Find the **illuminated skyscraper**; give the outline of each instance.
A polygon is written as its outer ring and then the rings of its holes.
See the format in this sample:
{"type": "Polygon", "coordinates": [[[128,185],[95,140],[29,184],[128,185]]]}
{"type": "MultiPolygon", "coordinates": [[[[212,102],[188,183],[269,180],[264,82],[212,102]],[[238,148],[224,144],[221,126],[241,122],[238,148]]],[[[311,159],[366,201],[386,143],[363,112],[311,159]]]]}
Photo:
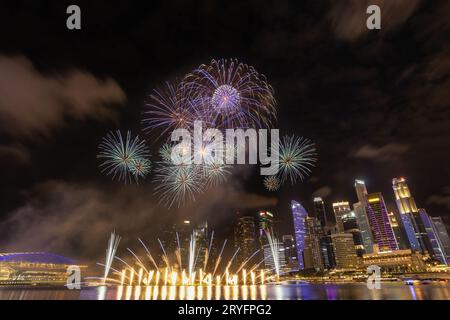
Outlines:
{"type": "Polygon", "coordinates": [[[298,202],[292,199],[291,204],[291,208],[293,217],[294,231],[296,244],[297,258],[299,271],[304,269],[304,265],[303,252],[305,248],[306,224],[306,218],[308,214],[304,207],[298,202]]]}
{"type": "Polygon", "coordinates": [[[342,220],[343,228],[345,233],[352,233],[354,242],[355,246],[355,250],[358,256],[362,256],[365,252],[361,233],[358,226],[356,216],[354,212],[353,211],[349,213],[342,216],[342,220]]]}
{"type": "Polygon", "coordinates": [[[411,194],[405,178],[401,177],[402,178],[394,178],[392,181],[396,202],[400,215],[411,249],[423,252],[427,251],[432,254],[431,244],[422,221],[415,202],[411,194]]]}
{"type": "Polygon", "coordinates": [[[369,221],[374,239],[374,241],[378,246],[381,251],[385,251],[398,250],[398,246],[389,220],[388,213],[384,200],[381,193],[377,192],[378,193],[372,193],[367,196],[367,205],[366,210],[368,215],[369,221]]]}
{"type": "Polygon", "coordinates": [[[313,200],[315,214],[320,223],[322,228],[325,228],[329,223],[325,207],[324,202],[321,197],[315,197],[313,200]]]}
{"type": "MultiPolygon", "coordinates": [[[[166,252],[171,252],[180,251],[179,253],[181,260],[181,264],[186,264],[188,260],[188,253],[189,243],[194,230],[193,223],[189,220],[184,220],[178,222],[173,225],[172,232],[163,239],[161,241],[166,249],[166,252]]],[[[164,259],[160,259],[165,265],[164,259]]]]}
{"type": "Polygon", "coordinates": [[[304,265],[305,269],[323,270],[324,266],[321,253],[320,241],[320,237],[322,233],[322,229],[320,223],[318,219],[314,217],[306,217],[306,226],[305,247],[303,256],[304,258],[304,265]]]}
{"type": "Polygon", "coordinates": [[[283,243],[277,239],[274,239],[274,249],[271,248],[270,244],[267,244],[263,245],[262,249],[264,258],[264,264],[266,269],[272,271],[276,270],[276,264],[275,262],[276,260],[281,271],[286,270],[287,267],[285,254],[284,247],[283,243]],[[275,258],[272,250],[277,250],[275,253],[275,258]]]}
{"type": "Polygon", "coordinates": [[[390,223],[394,233],[399,249],[402,250],[408,249],[408,245],[405,243],[404,238],[405,238],[402,232],[402,230],[398,221],[399,221],[393,211],[388,213],[390,223]]]}
{"type": "Polygon", "coordinates": [[[351,210],[350,207],[349,202],[343,201],[339,202],[336,202],[332,204],[334,215],[335,215],[336,225],[338,232],[344,232],[344,229],[342,221],[342,216],[345,215],[349,214],[351,210]]]}
{"type": "Polygon", "coordinates": [[[256,250],[256,244],[257,242],[255,220],[254,216],[242,215],[238,213],[237,222],[234,230],[235,240],[235,249],[240,248],[235,260],[237,261],[239,265],[251,256],[256,250]]]}
{"type": "Polygon", "coordinates": [[[208,227],[207,221],[203,221],[193,230],[193,234],[195,238],[197,250],[197,255],[195,263],[195,268],[204,268],[205,265],[207,252],[209,249],[210,230],[208,227]]]}
{"type": "Polygon", "coordinates": [[[450,238],[444,223],[441,217],[431,217],[431,220],[433,224],[436,234],[446,257],[447,263],[448,264],[450,264],[450,238]]]}
{"type": "Polygon", "coordinates": [[[356,216],[358,226],[361,233],[362,238],[364,246],[366,253],[370,253],[373,252],[373,237],[368,218],[366,210],[367,200],[367,190],[364,181],[356,179],[355,182],[355,188],[357,196],[359,202],[353,204],[353,208],[356,216]]]}
{"type": "Polygon", "coordinates": [[[290,269],[287,271],[296,270],[298,269],[296,250],[294,237],[291,235],[283,235],[282,238],[284,248],[286,263],[287,268],[290,269]]]}
{"type": "Polygon", "coordinates": [[[274,216],[272,212],[266,211],[261,211],[258,213],[259,225],[258,227],[259,231],[259,238],[261,246],[267,244],[266,230],[269,231],[273,231],[273,220],[274,216]]]}
{"type": "Polygon", "coordinates": [[[365,204],[367,201],[367,196],[368,194],[366,186],[364,181],[357,179],[355,179],[355,188],[357,196],[358,201],[363,204],[365,204]]]}
{"type": "Polygon", "coordinates": [[[335,258],[336,262],[336,269],[353,269],[357,268],[357,258],[355,250],[355,245],[353,239],[353,235],[349,233],[340,233],[336,234],[332,234],[331,237],[333,245],[335,258]]]}
{"type": "Polygon", "coordinates": [[[448,264],[447,263],[446,255],[441,242],[432,221],[424,208],[420,208],[419,213],[424,225],[431,246],[431,250],[430,255],[435,259],[439,261],[444,264],[448,264]]]}

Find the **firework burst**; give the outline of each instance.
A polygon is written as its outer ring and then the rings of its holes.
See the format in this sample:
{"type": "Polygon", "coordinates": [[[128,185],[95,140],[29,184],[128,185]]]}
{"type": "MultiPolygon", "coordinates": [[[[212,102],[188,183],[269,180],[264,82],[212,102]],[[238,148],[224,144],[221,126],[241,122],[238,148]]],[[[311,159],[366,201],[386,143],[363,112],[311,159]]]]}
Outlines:
{"type": "Polygon", "coordinates": [[[129,169],[132,174],[136,179],[141,178],[145,178],[146,175],[150,172],[151,168],[151,161],[147,159],[143,158],[139,159],[133,159],[130,163],[129,169]]]}
{"type": "Polygon", "coordinates": [[[172,150],[172,145],[168,143],[166,143],[162,145],[159,150],[159,154],[161,158],[164,162],[171,162],[172,150]]]}
{"type": "Polygon", "coordinates": [[[207,186],[216,186],[226,182],[226,181],[228,177],[231,173],[229,169],[231,167],[224,164],[218,164],[212,163],[214,164],[207,165],[203,165],[204,183],[207,186]]]}
{"type": "Polygon", "coordinates": [[[275,100],[273,96],[273,89],[267,82],[264,76],[259,74],[255,69],[234,59],[228,60],[222,59],[220,60],[212,60],[209,65],[202,65],[190,74],[186,76],[183,82],[183,86],[190,92],[194,93],[196,98],[195,102],[197,109],[202,110],[202,120],[206,121],[216,128],[246,128],[269,127],[275,118],[275,100]]]}
{"type": "Polygon", "coordinates": [[[196,103],[196,99],[192,93],[185,86],[177,85],[167,82],[164,88],[159,89],[155,89],[153,93],[149,96],[149,100],[144,111],[144,118],[142,122],[144,125],[147,131],[159,130],[161,136],[176,129],[182,128],[187,129],[191,129],[195,120],[202,120],[203,118],[196,106],[202,104],[196,103]]]}
{"type": "Polygon", "coordinates": [[[278,177],[282,183],[289,179],[294,185],[298,178],[303,181],[306,176],[310,174],[312,166],[314,167],[316,160],[316,149],[314,143],[307,139],[302,137],[291,136],[284,136],[280,142],[279,151],[273,149],[272,152],[279,152],[279,166],[278,177]]]}
{"type": "Polygon", "coordinates": [[[96,157],[103,160],[100,166],[107,175],[112,175],[113,179],[117,178],[126,183],[130,181],[132,176],[137,179],[146,175],[150,168],[150,161],[148,160],[150,153],[148,148],[143,140],[138,136],[132,137],[131,132],[127,131],[126,137],[124,139],[120,131],[115,132],[109,132],[103,139],[99,146],[100,152],[96,157]]]}
{"type": "Polygon", "coordinates": [[[264,180],[264,184],[265,188],[269,191],[276,191],[280,188],[281,184],[280,179],[275,176],[266,176],[264,180]]]}
{"type": "Polygon", "coordinates": [[[177,203],[178,207],[183,203],[189,200],[195,200],[195,196],[202,191],[202,176],[198,167],[193,165],[175,165],[170,162],[162,162],[156,170],[154,181],[156,183],[155,192],[160,195],[160,202],[166,205],[170,208],[173,204],[177,203]]]}

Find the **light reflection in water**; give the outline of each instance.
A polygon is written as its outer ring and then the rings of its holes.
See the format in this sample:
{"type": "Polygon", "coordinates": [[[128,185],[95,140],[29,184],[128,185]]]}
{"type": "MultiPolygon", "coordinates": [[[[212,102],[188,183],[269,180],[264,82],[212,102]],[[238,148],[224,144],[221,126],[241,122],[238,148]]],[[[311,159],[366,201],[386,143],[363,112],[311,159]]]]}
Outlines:
{"type": "Polygon", "coordinates": [[[135,289],[134,296],[134,300],[139,300],[140,298],[141,291],[141,287],[140,286],[136,286],[135,289]]]}
{"type": "Polygon", "coordinates": [[[127,286],[126,291],[126,295],[125,299],[128,300],[130,300],[132,292],[132,286],[127,286]]]}
{"type": "Polygon", "coordinates": [[[106,294],[107,289],[106,286],[100,286],[98,289],[98,294],[97,299],[100,300],[105,300],[106,294]]]}
{"type": "Polygon", "coordinates": [[[413,300],[417,300],[416,294],[413,286],[409,286],[409,288],[411,295],[413,299],[413,300]]]}
{"type": "MultiPolygon", "coordinates": [[[[220,300],[222,297],[226,300],[237,300],[241,299],[246,300],[266,299],[267,295],[265,285],[244,285],[240,286],[236,285],[230,286],[197,286],[192,285],[188,286],[116,286],[116,299],[121,300],[123,299],[128,300],[132,299],[139,300],[143,299],[148,300],[200,300],[205,299],[209,300],[213,299],[220,300]]],[[[104,299],[108,288],[104,287],[102,288],[98,288],[97,297],[99,299],[104,299]]]]}

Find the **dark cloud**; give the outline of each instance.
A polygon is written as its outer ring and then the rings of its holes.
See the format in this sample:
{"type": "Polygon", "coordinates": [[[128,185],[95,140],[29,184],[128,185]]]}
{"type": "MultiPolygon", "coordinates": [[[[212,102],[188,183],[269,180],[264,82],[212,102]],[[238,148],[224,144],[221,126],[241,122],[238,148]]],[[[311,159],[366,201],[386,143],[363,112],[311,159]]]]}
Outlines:
{"type": "Polygon", "coordinates": [[[401,26],[414,12],[420,3],[420,0],[345,0],[343,1],[332,1],[330,11],[328,16],[332,24],[333,31],[339,39],[351,41],[357,40],[371,31],[367,29],[366,22],[368,15],[366,12],[368,5],[378,5],[381,10],[381,34],[401,26]]]}
{"type": "Polygon", "coordinates": [[[82,119],[110,120],[115,118],[117,112],[110,106],[121,106],[125,101],[125,93],[112,78],[99,79],[89,73],[75,69],[62,73],[45,75],[36,70],[31,61],[22,56],[9,57],[0,55],[0,116],[1,130],[5,131],[14,136],[24,136],[31,137],[35,134],[48,135],[51,130],[65,125],[67,118],[82,119]]]}
{"type": "Polygon", "coordinates": [[[83,259],[99,259],[103,254],[108,234],[113,230],[124,237],[124,246],[135,245],[134,241],[139,237],[155,242],[167,226],[181,219],[207,220],[211,209],[219,204],[220,209],[213,211],[215,216],[221,215],[219,221],[232,221],[235,208],[244,209],[253,209],[277,205],[277,199],[273,197],[266,197],[256,194],[243,192],[229,187],[220,187],[213,190],[208,190],[194,202],[187,203],[183,207],[170,209],[157,205],[158,201],[149,185],[102,188],[98,186],[86,184],[72,184],[60,181],[46,181],[29,190],[26,203],[9,214],[0,224],[0,245],[4,250],[19,251],[43,250],[78,257],[81,251],[83,259]]]}
{"type": "Polygon", "coordinates": [[[331,195],[332,193],[332,189],[328,186],[324,186],[314,191],[313,196],[316,197],[320,197],[325,198],[331,195]]]}
{"type": "Polygon", "coordinates": [[[435,204],[444,207],[448,210],[450,210],[450,186],[444,187],[443,194],[437,195],[433,195],[428,198],[427,203],[430,204],[435,204]]]}
{"type": "Polygon", "coordinates": [[[0,145],[0,162],[6,162],[10,164],[18,165],[29,164],[30,162],[30,154],[29,152],[23,145],[19,144],[14,144],[10,145],[0,145]]]}
{"type": "Polygon", "coordinates": [[[366,159],[374,161],[389,162],[395,161],[400,159],[402,155],[408,151],[410,147],[407,145],[394,143],[390,143],[380,147],[369,145],[364,145],[358,148],[350,153],[350,157],[362,159],[366,159]]]}

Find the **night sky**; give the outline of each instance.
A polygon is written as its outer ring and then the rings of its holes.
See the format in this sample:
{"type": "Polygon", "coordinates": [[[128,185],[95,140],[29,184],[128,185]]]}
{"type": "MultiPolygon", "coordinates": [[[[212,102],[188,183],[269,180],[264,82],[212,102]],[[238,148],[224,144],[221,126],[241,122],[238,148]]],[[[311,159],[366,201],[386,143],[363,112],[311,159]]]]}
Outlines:
{"type": "MultiPolygon", "coordinates": [[[[331,211],[331,202],[341,200],[357,202],[353,186],[355,178],[365,179],[369,192],[382,192],[390,210],[396,210],[391,184],[392,177],[405,176],[418,206],[426,208],[430,216],[442,216],[449,227],[450,219],[450,2],[410,0],[284,1],[165,1],[162,5],[148,1],[69,1],[0,1],[0,251],[51,251],[83,260],[96,259],[103,256],[108,234],[114,229],[125,238],[123,248],[137,246],[137,236],[152,242],[167,225],[184,218],[208,219],[222,237],[230,236],[236,210],[251,212],[267,208],[274,210],[281,233],[292,233],[289,200],[296,199],[311,211],[313,196],[322,196],[331,211]],[[219,58],[236,58],[263,73],[274,88],[278,111],[278,126],[282,134],[295,134],[309,138],[316,143],[319,155],[317,165],[307,180],[294,186],[286,185],[276,194],[264,190],[261,177],[250,170],[244,170],[230,179],[226,185],[210,191],[193,203],[169,210],[157,204],[150,178],[137,185],[124,185],[101,174],[96,156],[101,139],[110,130],[129,130],[144,135],[140,121],[147,96],[165,81],[179,79],[201,64],[219,58]],[[82,30],[75,31],[66,29],[66,7],[77,3],[82,9],[82,30]],[[382,30],[366,30],[367,4],[379,4],[382,12],[382,30]]],[[[158,147],[147,137],[155,157],[158,147]]]]}

